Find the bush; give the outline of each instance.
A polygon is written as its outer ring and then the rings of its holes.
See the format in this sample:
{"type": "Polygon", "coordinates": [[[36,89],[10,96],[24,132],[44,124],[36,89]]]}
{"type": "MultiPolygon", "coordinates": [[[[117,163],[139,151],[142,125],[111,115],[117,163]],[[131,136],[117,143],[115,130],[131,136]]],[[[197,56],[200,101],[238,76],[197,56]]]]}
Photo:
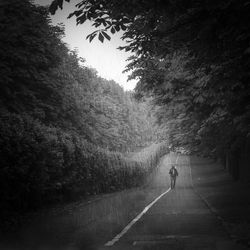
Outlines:
{"type": "Polygon", "coordinates": [[[2,206],[1,210],[9,211],[22,212],[37,208],[49,203],[75,199],[84,196],[108,192],[111,192],[142,185],[145,181],[145,177],[153,170],[162,155],[166,153],[166,149],[163,144],[153,145],[149,150],[142,153],[138,153],[139,157],[134,156],[130,158],[124,156],[120,153],[107,151],[92,144],[72,132],[67,133],[58,128],[46,126],[28,116],[21,116],[13,114],[1,115],[0,121],[0,157],[1,161],[0,168],[0,197],[2,206]]]}

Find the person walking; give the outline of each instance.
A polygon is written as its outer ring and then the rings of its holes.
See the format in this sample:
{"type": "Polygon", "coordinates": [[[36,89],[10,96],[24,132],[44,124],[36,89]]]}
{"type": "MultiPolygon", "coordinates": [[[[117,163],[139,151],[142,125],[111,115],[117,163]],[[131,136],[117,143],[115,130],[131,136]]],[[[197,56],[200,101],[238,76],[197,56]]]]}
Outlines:
{"type": "Polygon", "coordinates": [[[169,171],[170,178],[171,182],[171,189],[174,189],[175,187],[176,181],[177,175],[178,177],[178,172],[174,165],[173,164],[169,171]]]}

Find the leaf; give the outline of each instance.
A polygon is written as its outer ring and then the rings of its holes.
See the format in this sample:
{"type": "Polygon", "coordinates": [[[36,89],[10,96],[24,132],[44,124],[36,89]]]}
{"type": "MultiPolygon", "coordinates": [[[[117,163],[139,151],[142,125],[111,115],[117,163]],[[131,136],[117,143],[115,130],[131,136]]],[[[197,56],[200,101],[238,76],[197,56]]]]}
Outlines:
{"type": "Polygon", "coordinates": [[[126,30],[126,26],[122,24],[121,23],[121,28],[124,32],[126,30]]]}
{"type": "Polygon", "coordinates": [[[87,35],[86,40],[89,39],[90,36],[91,38],[92,32],[91,34],[87,35]]]}
{"type": "Polygon", "coordinates": [[[111,38],[107,33],[103,31],[102,33],[106,39],[110,40],[111,38]]]}
{"type": "Polygon", "coordinates": [[[106,28],[107,24],[105,20],[102,20],[102,23],[106,28]]]}
{"type": "Polygon", "coordinates": [[[74,12],[69,14],[67,18],[69,19],[70,18],[75,15],[76,17],[80,16],[83,12],[83,10],[78,10],[80,11],[74,11],[74,12]]]}
{"type": "Polygon", "coordinates": [[[120,31],[120,27],[121,26],[117,25],[116,24],[115,29],[118,33],[120,31]]]}
{"type": "Polygon", "coordinates": [[[104,37],[100,31],[98,38],[103,44],[104,38],[104,37]]]}
{"type": "Polygon", "coordinates": [[[82,16],[77,17],[76,21],[77,19],[77,26],[79,24],[83,24],[86,20],[86,16],[84,15],[80,15],[82,16]]]}
{"type": "Polygon", "coordinates": [[[80,2],[74,6],[78,7],[76,8],[81,8],[85,3],[86,5],[85,1],[81,1],[83,2],[80,2]]]}
{"type": "Polygon", "coordinates": [[[93,34],[90,36],[89,42],[93,42],[91,41],[96,37],[97,33],[93,34]]]}
{"type": "Polygon", "coordinates": [[[58,5],[62,10],[63,6],[63,0],[57,0],[58,5]]]}
{"type": "Polygon", "coordinates": [[[114,34],[116,31],[114,27],[112,25],[111,29],[111,33],[114,34]]]}
{"type": "Polygon", "coordinates": [[[63,2],[63,0],[54,0],[51,4],[49,8],[49,12],[53,15],[54,15],[58,8],[59,6],[62,10],[63,2]]]}
{"type": "Polygon", "coordinates": [[[95,23],[93,24],[92,25],[92,26],[97,27],[98,27],[102,24],[100,23],[95,23]]]}
{"type": "Polygon", "coordinates": [[[70,13],[67,18],[69,19],[70,18],[75,15],[75,12],[71,13],[70,13]]]}
{"type": "Polygon", "coordinates": [[[88,35],[87,34],[86,40],[92,37],[93,35],[95,37],[96,36],[98,31],[95,31],[93,32],[88,35]]]}

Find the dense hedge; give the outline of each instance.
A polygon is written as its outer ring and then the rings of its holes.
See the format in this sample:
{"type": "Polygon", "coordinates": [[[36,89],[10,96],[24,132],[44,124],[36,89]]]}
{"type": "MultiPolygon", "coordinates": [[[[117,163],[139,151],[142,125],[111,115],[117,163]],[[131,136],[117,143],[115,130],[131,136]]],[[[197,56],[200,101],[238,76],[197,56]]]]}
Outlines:
{"type": "MultiPolygon", "coordinates": [[[[150,152],[144,161],[128,158],[120,153],[110,151],[126,152],[150,144],[155,138],[154,118],[151,114],[149,100],[139,104],[134,100],[132,92],[127,92],[120,86],[112,80],[105,80],[98,76],[94,69],[84,66],[83,59],[78,56],[76,51],[70,51],[61,39],[64,35],[64,30],[62,26],[52,26],[48,12],[46,8],[34,5],[28,0],[21,1],[17,0],[12,1],[4,0],[0,10],[0,21],[1,25],[0,34],[0,69],[1,73],[0,86],[0,217],[8,220],[24,212],[37,209],[51,203],[57,203],[99,193],[110,192],[141,185],[158,160],[161,147],[156,145],[157,150],[150,152]]],[[[0,220],[0,229],[4,225],[0,220]]]]}
{"type": "Polygon", "coordinates": [[[52,202],[58,202],[77,198],[88,195],[114,191],[137,186],[143,184],[145,177],[156,165],[159,159],[166,151],[165,145],[155,145],[156,150],[151,150],[152,154],[144,157],[143,161],[134,160],[133,158],[125,158],[122,154],[108,151],[101,149],[72,133],[67,133],[57,128],[45,126],[38,121],[26,116],[22,116],[11,114],[1,115],[0,128],[0,198],[3,211],[15,210],[18,211],[25,211],[37,208],[52,202]]]}

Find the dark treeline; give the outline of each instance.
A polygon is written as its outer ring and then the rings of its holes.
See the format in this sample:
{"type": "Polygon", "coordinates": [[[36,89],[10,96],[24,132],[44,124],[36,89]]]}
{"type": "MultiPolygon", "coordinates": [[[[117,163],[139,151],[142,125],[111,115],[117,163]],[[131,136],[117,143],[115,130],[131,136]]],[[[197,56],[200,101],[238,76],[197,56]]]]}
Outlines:
{"type": "MultiPolygon", "coordinates": [[[[136,88],[137,97],[139,98],[149,95],[154,99],[158,120],[164,131],[163,136],[172,144],[173,148],[186,147],[191,151],[202,155],[221,159],[233,174],[236,179],[240,176],[250,178],[249,162],[250,148],[249,144],[250,120],[250,76],[250,24],[249,20],[250,12],[250,5],[248,0],[227,0],[205,1],[201,0],[193,1],[178,0],[174,1],[129,0],[120,4],[116,1],[102,0],[84,0],[79,2],[73,15],[79,25],[89,19],[94,22],[94,26],[99,28],[89,36],[90,41],[95,37],[101,41],[110,35],[120,31],[124,31],[123,39],[130,42],[120,49],[134,53],[126,70],[133,70],[131,78],[140,78],[136,88]]],[[[50,9],[52,15],[58,7],[62,7],[64,0],[52,2],[50,9]]]]}
{"type": "Polygon", "coordinates": [[[32,5],[28,0],[20,1],[1,1],[0,16],[0,55],[1,83],[0,100],[0,208],[2,219],[6,213],[19,213],[40,207],[46,203],[63,201],[87,195],[114,191],[137,186],[143,183],[145,175],[151,171],[164,151],[164,146],[155,144],[156,151],[141,161],[127,159],[123,153],[150,145],[155,139],[154,120],[149,111],[149,103],[137,103],[133,98],[131,92],[125,92],[117,83],[100,78],[93,69],[84,66],[84,60],[78,57],[77,53],[68,49],[61,39],[64,35],[63,28],[51,25],[47,9],[32,5]]]}

